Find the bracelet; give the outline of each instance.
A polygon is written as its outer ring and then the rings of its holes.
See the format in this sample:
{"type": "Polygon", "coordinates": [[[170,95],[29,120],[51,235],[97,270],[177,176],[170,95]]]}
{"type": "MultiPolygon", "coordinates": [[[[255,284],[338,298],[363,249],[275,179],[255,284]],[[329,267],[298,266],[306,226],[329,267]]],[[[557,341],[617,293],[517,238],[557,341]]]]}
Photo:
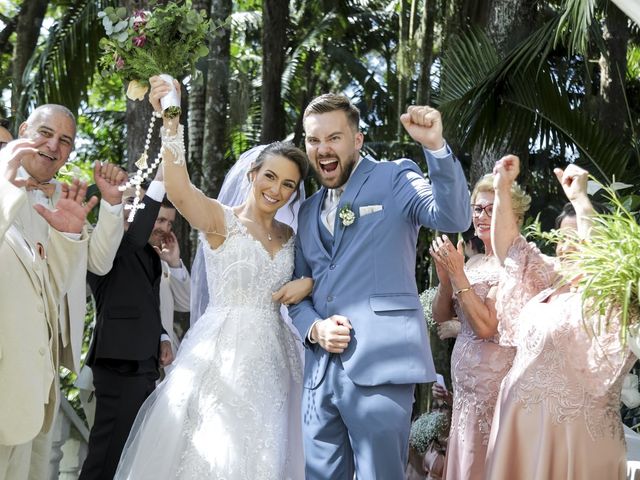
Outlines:
{"type": "Polygon", "coordinates": [[[169,150],[174,156],[173,164],[184,166],[185,162],[184,132],[183,125],[179,124],[175,134],[171,135],[168,129],[164,127],[161,128],[161,138],[162,142],[161,151],[169,150]]]}
{"type": "Polygon", "coordinates": [[[455,291],[454,293],[456,296],[460,294],[461,293],[472,290],[472,288],[470,285],[469,287],[463,288],[455,291]]]}

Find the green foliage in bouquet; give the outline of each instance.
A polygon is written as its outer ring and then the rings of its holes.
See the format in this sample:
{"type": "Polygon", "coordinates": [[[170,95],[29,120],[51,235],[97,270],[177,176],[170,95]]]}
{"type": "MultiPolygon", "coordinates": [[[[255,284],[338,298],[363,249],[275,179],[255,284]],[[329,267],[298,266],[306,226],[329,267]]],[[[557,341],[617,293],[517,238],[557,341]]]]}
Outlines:
{"type": "Polygon", "coordinates": [[[571,247],[562,266],[562,276],[569,281],[577,276],[582,295],[585,314],[599,314],[603,320],[601,327],[608,328],[607,322],[610,312],[620,310],[621,338],[625,341],[631,327],[636,337],[640,332],[639,328],[640,312],[640,226],[635,215],[625,205],[629,202],[623,202],[612,188],[602,187],[608,200],[611,213],[595,215],[592,219],[592,226],[589,238],[583,241],[575,235],[559,230],[548,232],[542,232],[539,223],[532,225],[529,231],[534,236],[554,243],[565,242],[571,247]]]}
{"type": "Polygon", "coordinates": [[[410,445],[421,455],[425,453],[429,447],[435,443],[442,446],[446,444],[446,440],[448,435],[449,425],[448,415],[444,412],[440,411],[433,411],[424,414],[419,417],[412,423],[409,440],[410,445]]]}
{"type": "Polygon", "coordinates": [[[100,43],[103,53],[99,63],[104,72],[117,75],[125,82],[134,80],[145,86],[149,77],[163,73],[179,79],[195,72],[196,61],[208,54],[207,39],[212,26],[204,10],[200,11],[192,10],[191,0],[186,0],[182,3],[170,2],[163,6],[157,6],[151,11],[138,10],[129,15],[124,7],[116,8],[108,7],[97,15],[102,21],[107,37],[102,39],[100,43]]]}

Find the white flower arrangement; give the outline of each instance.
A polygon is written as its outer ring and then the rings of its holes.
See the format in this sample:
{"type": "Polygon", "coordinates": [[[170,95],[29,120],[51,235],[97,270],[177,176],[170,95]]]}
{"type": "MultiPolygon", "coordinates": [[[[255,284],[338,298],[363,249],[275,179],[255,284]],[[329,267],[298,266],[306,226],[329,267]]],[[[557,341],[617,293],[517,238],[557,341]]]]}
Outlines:
{"type": "Polygon", "coordinates": [[[444,412],[438,411],[433,411],[424,414],[419,417],[412,423],[410,432],[409,443],[419,454],[424,454],[431,445],[435,443],[442,445],[446,445],[446,439],[448,435],[449,423],[448,415],[444,412]]]}
{"type": "Polygon", "coordinates": [[[338,215],[341,220],[343,227],[347,227],[351,225],[355,222],[356,217],[354,212],[350,209],[350,205],[346,203],[340,210],[338,215]]]}
{"type": "Polygon", "coordinates": [[[429,330],[434,331],[436,330],[437,325],[433,318],[432,309],[432,304],[438,289],[437,287],[431,287],[422,292],[419,296],[419,299],[422,306],[425,319],[429,330]]]}

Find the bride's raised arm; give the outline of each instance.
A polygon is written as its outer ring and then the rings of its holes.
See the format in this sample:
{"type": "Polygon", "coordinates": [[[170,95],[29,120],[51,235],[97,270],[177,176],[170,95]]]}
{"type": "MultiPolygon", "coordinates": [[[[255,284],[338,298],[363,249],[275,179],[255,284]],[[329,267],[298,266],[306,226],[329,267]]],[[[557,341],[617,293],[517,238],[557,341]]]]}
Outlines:
{"type": "MultiPolygon", "coordinates": [[[[221,204],[216,200],[208,197],[191,183],[188,172],[186,167],[183,128],[179,123],[179,118],[169,118],[163,117],[163,127],[162,131],[164,182],[168,198],[193,227],[208,234],[225,235],[224,211],[221,204]]],[[[151,87],[149,98],[155,112],[161,112],[160,99],[169,93],[171,89],[171,85],[158,76],[154,76],[149,79],[151,87]]],[[[178,82],[174,80],[174,85],[179,93],[180,87],[178,82]]]]}

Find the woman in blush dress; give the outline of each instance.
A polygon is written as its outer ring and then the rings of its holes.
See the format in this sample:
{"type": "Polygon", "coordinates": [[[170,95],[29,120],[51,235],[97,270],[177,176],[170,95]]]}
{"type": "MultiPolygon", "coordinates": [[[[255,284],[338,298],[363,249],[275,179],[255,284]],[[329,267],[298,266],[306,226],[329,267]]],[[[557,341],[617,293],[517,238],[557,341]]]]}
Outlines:
{"type": "MultiPolygon", "coordinates": [[[[461,324],[461,330],[457,337],[452,354],[451,369],[453,384],[453,399],[451,427],[446,456],[445,479],[450,480],[468,480],[482,478],[493,413],[501,381],[511,366],[514,350],[498,345],[496,312],[493,298],[500,274],[501,267],[491,248],[491,219],[494,199],[493,176],[489,173],[477,182],[471,196],[473,225],[477,237],[483,242],[485,253],[473,255],[465,265],[462,240],[455,248],[446,236],[435,239],[430,250],[435,262],[440,284],[432,305],[434,320],[439,323],[447,321],[456,314],[461,324]]],[[[531,199],[515,183],[510,191],[514,214],[521,224],[531,199]]]]}
{"type": "MultiPolygon", "coordinates": [[[[628,347],[621,342],[621,310],[615,306],[603,315],[594,313],[588,308],[593,299],[583,304],[580,276],[556,275],[557,265],[520,235],[512,212],[509,191],[519,172],[519,159],[508,155],[496,163],[495,170],[495,191],[492,244],[496,255],[504,265],[496,301],[500,319],[499,330],[502,343],[516,347],[516,355],[511,369],[503,380],[495,413],[487,456],[485,479],[570,480],[626,479],[625,443],[620,413],[620,395],[623,378],[636,360],[628,347]]],[[[593,209],[586,193],[588,173],[573,164],[565,170],[555,169],[556,174],[566,195],[576,211],[577,234],[583,239],[588,239],[593,209]]],[[[610,268],[611,281],[615,281],[616,268],[610,268]]],[[[580,263],[578,250],[571,258],[580,263]]],[[[569,222],[564,222],[565,233],[570,229],[569,222]]],[[[622,233],[618,241],[628,241],[622,233]]],[[[579,249],[579,242],[568,242],[579,249]]]]}

